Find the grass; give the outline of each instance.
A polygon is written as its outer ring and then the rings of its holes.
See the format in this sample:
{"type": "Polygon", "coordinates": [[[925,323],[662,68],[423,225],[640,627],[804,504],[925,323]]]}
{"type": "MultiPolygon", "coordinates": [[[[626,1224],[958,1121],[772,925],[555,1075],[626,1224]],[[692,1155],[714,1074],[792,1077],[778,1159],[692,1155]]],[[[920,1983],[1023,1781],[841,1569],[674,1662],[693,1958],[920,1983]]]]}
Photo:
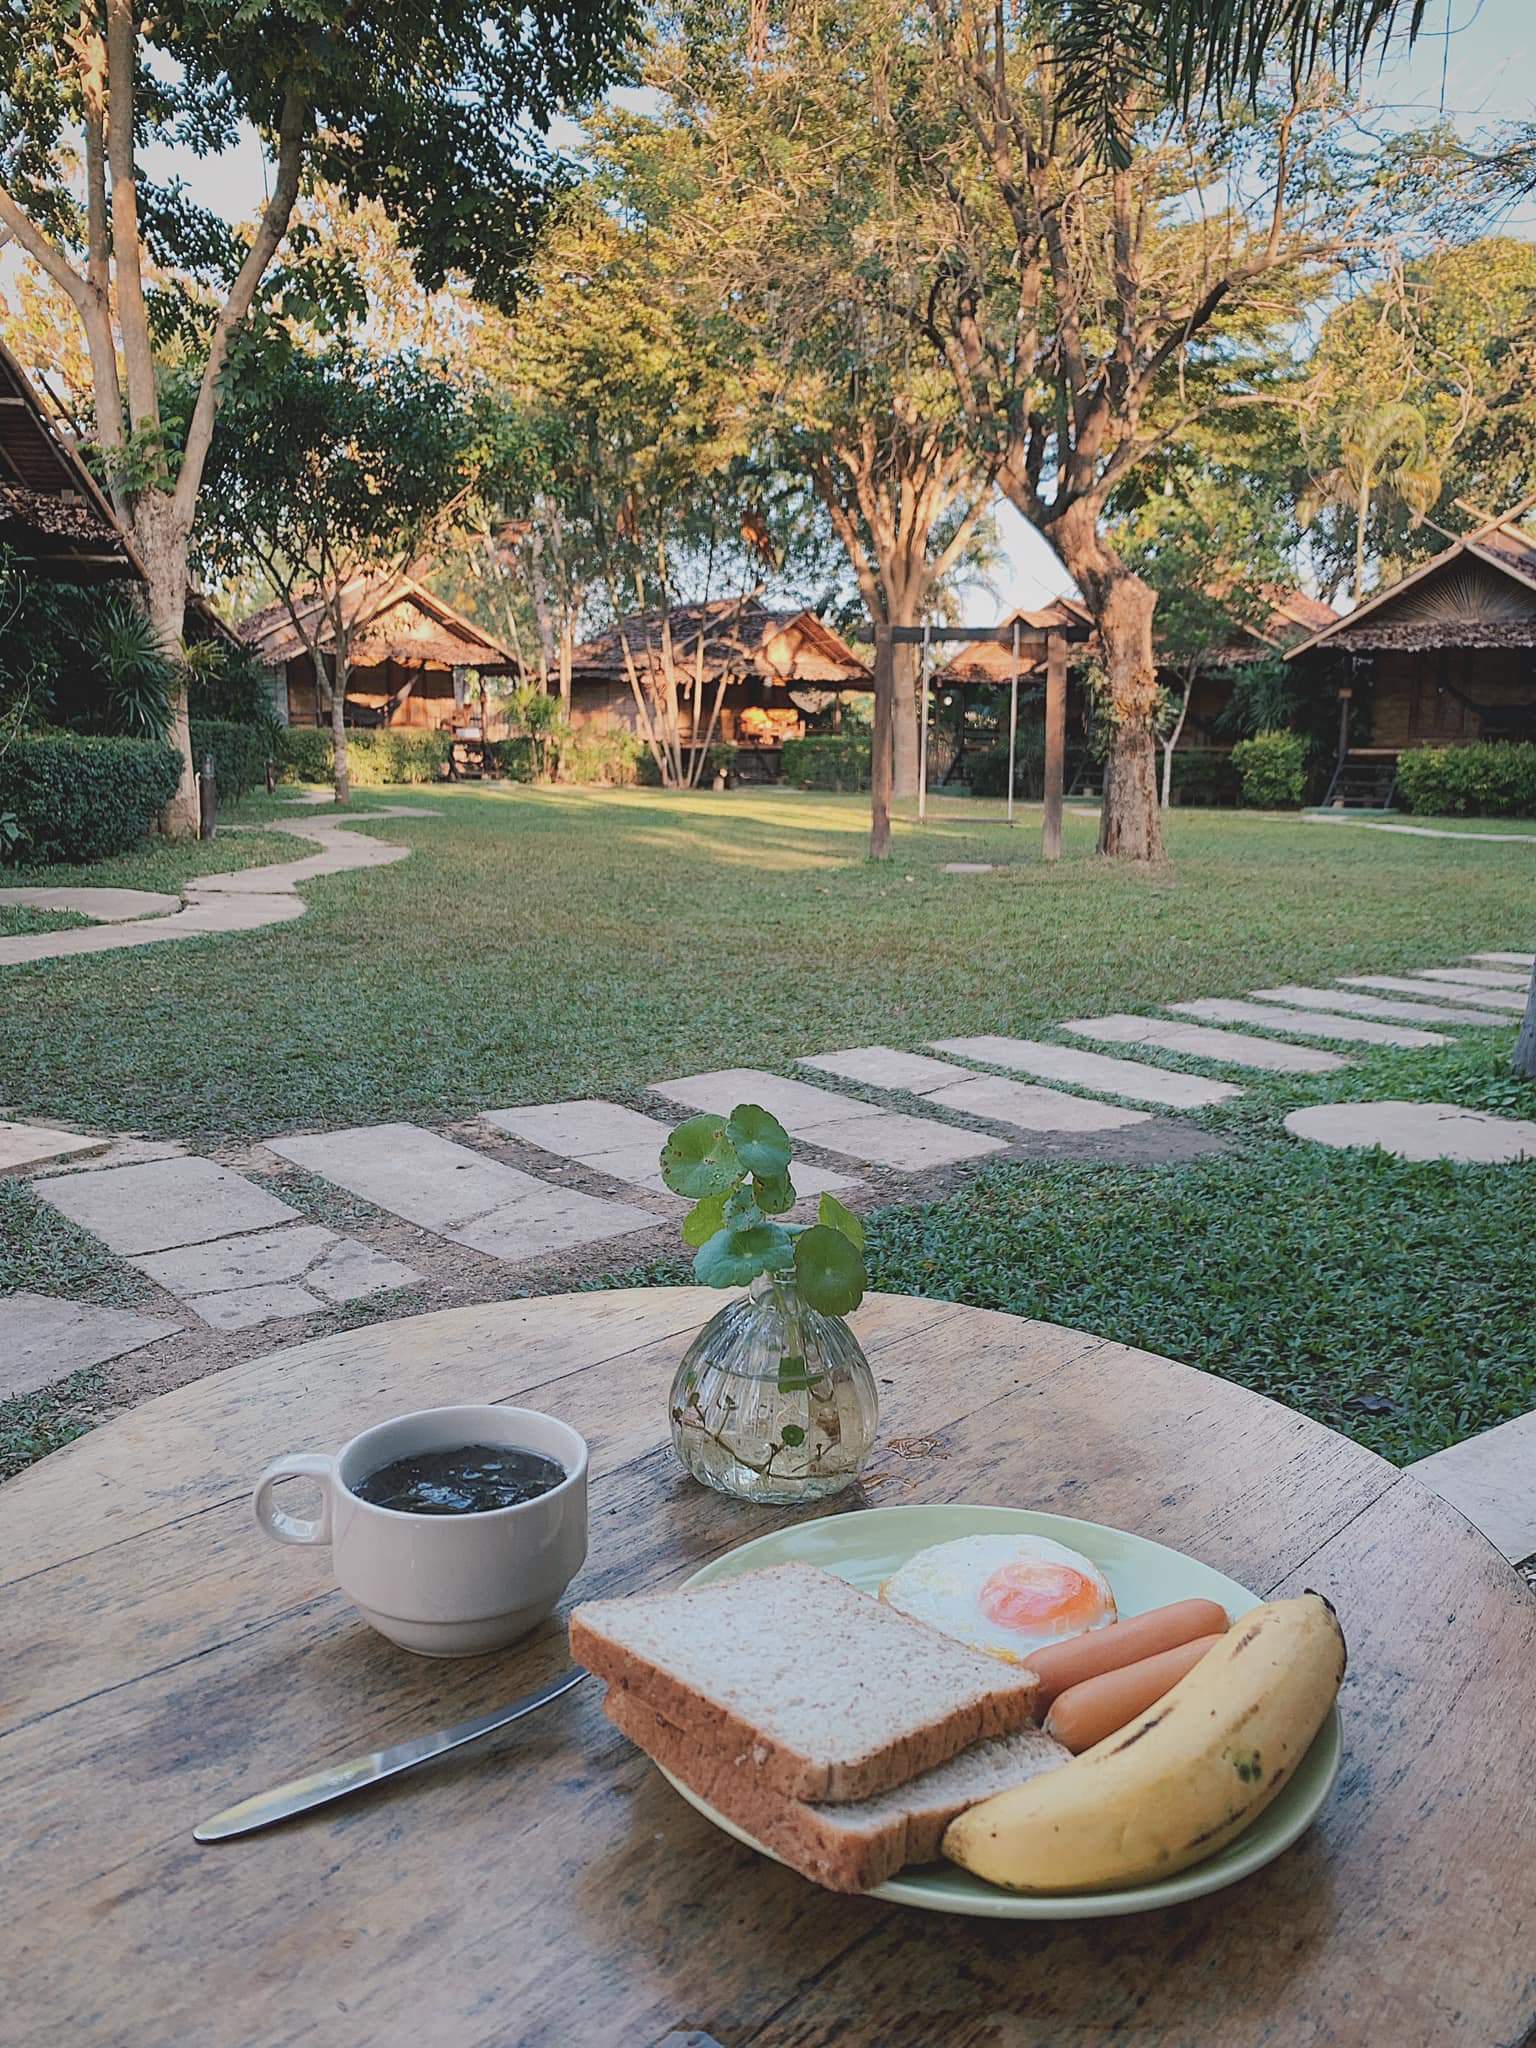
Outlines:
{"type": "MultiPolygon", "coordinates": [[[[926,828],[900,824],[890,867],[868,864],[864,802],[776,791],[671,794],[483,788],[402,792],[436,816],[382,820],[366,829],[415,849],[406,863],[311,884],[304,921],[250,934],[7,970],[0,1024],[0,1096],[27,1114],[213,1143],[400,1117],[438,1124],[484,1107],[589,1095],[638,1100],[646,1082],[721,1064],[792,1070],[795,1054],[874,1041],[917,1049],[927,1038],[996,1030],[1058,1036],[1064,1018],[1270,985],[1446,963],[1471,950],[1531,947],[1532,847],[1425,840],[1239,813],[1173,812],[1168,870],[1138,875],[1097,861],[1092,819],[1068,815],[1063,862],[1041,866],[1036,809],[1009,832],[997,807],[940,799],[926,828]],[[998,862],[991,875],[946,875],[946,861],[998,862]]],[[[1173,1355],[1274,1395],[1400,1460],[1536,1405],[1536,1185],[1525,1171],[1410,1165],[1296,1144],[1279,1130],[1285,1110],[1315,1100],[1408,1096],[1536,1116],[1536,1089],[1508,1075],[1506,1031],[1467,1031],[1450,1051],[1352,1051],[1350,1066],[1324,1077],[1242,1075],[1243,1097],[1198,1117],[1227,1147],[1182,1167],[997,1167],[942,1204],[880,1211],[871,1224],[875,1284],[1045,1316],[1173,1355]]],[[[21,1207],[9,1213],[0,1284],[112,1287],[113,1277],[21,1207]]],[[[224,857],[292,858],[292,839],[256,832],[108,866],[91,880],[161,888],[224,857]]],[[[0,1423],[39,1441],[77,1416],[69,1399],[0,1423]]],[[[298,813],[261,796],[239,814],[253,824],[298,813]]]]}
{"type": "Polygon", "coordinates": [[[0,936],[25,936],[90,926],[94,921],[78,913],[42,909],[30,906],[0,904],[0,936]]]}

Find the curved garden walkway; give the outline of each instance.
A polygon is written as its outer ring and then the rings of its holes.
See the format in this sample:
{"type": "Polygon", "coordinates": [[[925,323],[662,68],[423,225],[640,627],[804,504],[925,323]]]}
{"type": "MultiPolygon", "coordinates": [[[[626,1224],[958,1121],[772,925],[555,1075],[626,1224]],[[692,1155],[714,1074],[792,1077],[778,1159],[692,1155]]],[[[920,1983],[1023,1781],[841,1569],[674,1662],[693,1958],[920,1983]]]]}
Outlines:
{"type": "Polygon", "coordinates": [[[0,905],[72,911],[99,921],[94,927],[0,937],[0,966],[110,951],[217,933],[252,930],[301,918],[308,908],[297,887],[319,876],[391,864],[409,857],[410,847],[391,844],[352,828],[364,822],[396,816],[432,817],[436,812],[412,805],[388,805],[337,820],[276,820],[266,828],[320,844],[321,852],[294,860],[187,880],[178,897],[117,889],[50,887],[0,889],[0,905]]]}

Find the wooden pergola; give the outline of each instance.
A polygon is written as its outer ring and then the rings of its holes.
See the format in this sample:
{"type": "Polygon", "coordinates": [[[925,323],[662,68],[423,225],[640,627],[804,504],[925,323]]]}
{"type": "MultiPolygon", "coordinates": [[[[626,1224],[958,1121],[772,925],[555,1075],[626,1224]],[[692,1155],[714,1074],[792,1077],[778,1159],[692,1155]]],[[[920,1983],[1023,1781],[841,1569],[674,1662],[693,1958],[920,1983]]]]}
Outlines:
{"type": "Polygon", "coordinates": [[[919,818],[926,816],[930,656],[934,643],[986,644],[1009,650],[1010,708],[1007,819],[1013,821],[1019,678],[1024,671],[1044,672],[1046,679],[1045,782],[1041,856],[1048,861],[1060,857],[1064,778],[1068,644],[1089,639],[1093,625],[1087,612],[1069,600],[1059,599],[1039,611],[1019,610],[997,627],[875,626],[874,701],[871,772],[872,820],[870,853],[875,860],[891,858],[890,815],[893,775],[894,648],[899,645],[922,648],[918,793],[919,818]]]}

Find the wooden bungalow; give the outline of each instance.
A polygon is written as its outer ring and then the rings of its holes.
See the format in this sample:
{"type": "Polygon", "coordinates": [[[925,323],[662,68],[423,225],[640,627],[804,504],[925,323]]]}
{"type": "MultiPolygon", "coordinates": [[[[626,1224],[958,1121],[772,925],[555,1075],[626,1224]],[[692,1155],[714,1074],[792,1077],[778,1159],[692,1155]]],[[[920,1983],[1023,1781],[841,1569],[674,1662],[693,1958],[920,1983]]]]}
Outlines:
{"type": "Polygon", "coordinates": [[[1286,657],[1314,688],[1323,683],[1336,692],[1340,707],[1340,741],[1334,776],[1324,801],[1328,804],[1390,806],[1399,758],[1408,749],[1498,739],[1536,739],[1536,534],[1520,523],[1536,503],[1534,499],[1501,516],[1489,518],[1420,567],[1292,648],[1286,657]]]}
{"type": "Polygon", "coordinates": [[[0,545],[37,577],[73,583],[145,580],[142,564],[119,526],[110,503],[90,473],[61,420],[52,416],[15,356],[0,343],[0,545]]]}
{"type": "Polygon", "coordinates": [[[669,669],[678,692],[682,744],[692,743],[696,694],[700,737],[708,730],[718,692],[720,707],[713,737],[739,747],[738,767],[748,775],[771,776],[780,773],[784,740],[804,736],[807,719],[830,714],[835,724],[843,691],[873,691],[871,671],[836,633],[809,609],[772,609],[750,598],[674,607],[669,613],[632,614],[572,651],[571,717],[576,724],[607,724],[639,729],[634,683],[649,697],[666,691],[669,669]]]}
{"type": "MultiPolygon", "coordinates": [[[[497,736],[482,730],[483,691],[469,686],[468,670],[481,677],[517,674],[517,658],[489,634],[405,573],[361,573],[351,577],[343,589],[344,616],[348,624],[350,665],[344,713],[348,725],[449,731],[466,740],[497,736]]],[[[296,727],[328,724],[331,715],[317,681],[312,658],[285,602],[274,603],[249,617],[239,633],[274,673],[274,702],[280,719],[296,727]]],[[[322,659],[333,664],[334,648],[322,620],[322,593],[312,588],[298,595],[297,607],[307,635],[318,642],[322,659]]]]}

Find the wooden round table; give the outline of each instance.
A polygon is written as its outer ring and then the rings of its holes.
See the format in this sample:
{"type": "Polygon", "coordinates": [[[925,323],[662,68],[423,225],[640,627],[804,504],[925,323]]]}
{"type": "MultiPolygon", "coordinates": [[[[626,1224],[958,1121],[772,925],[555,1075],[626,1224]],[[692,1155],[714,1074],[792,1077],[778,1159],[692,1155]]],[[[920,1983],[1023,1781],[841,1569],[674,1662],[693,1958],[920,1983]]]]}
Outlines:
{"type": "Polygon", "coordinates": [[[665,1438],[665,1397],[676,1358],[721,1297],[692,1288],[574,1295],[458,1309],[301,1344],[158,1398],[53,1455],[0,1490],[0,1850],[5,2042],[142,2048],[412,2043],[412,2048],[641,2048],[697,2032],[731,2048],[1096,2048],[1108,2040],[1196,2048],[1325,2043],[1483,2048],[1520,2042],[1535,2019],[1536,1600],[1483,1539],[1411,1478],[1306,1418],[1205,1374],[1070,1330],[918,1299],[871,1298],[855,1320],[881,1384],[883,1428],[865,1488],[842,1506],[962,1500],[1036,1507],[1121,1525],[1189,1551],[1265,1594],[1317,1587],[1341,1610],[1350,1645],[1344,1774],[1319,1824],[1277,1863],[1225,1893],[1141,1918],[1047,1925],[956,1920],[828,1894],[729,1840],[694,1813],[604,1719],[595,1683],[486,1743],[305,1821],[224,1846],[198,1847],[189,1829],[216,1808],[301,1771],[488,1709],[549,1679],[566,1661],[560,1624],[506,1654],[462,1663],[415,1660],[371,1633],[330,1583],[328,1554],[275,1547],[254,1528],[248,1491],[266,1461],[287,1449],[332,1450],[359,1428],[416,1405],[504,1398],[554,1411],[592,1443],[591,1552],[572,1597],[659,1588],[785,1517],[710,1494],[683,1475],[665,1438]]]}

